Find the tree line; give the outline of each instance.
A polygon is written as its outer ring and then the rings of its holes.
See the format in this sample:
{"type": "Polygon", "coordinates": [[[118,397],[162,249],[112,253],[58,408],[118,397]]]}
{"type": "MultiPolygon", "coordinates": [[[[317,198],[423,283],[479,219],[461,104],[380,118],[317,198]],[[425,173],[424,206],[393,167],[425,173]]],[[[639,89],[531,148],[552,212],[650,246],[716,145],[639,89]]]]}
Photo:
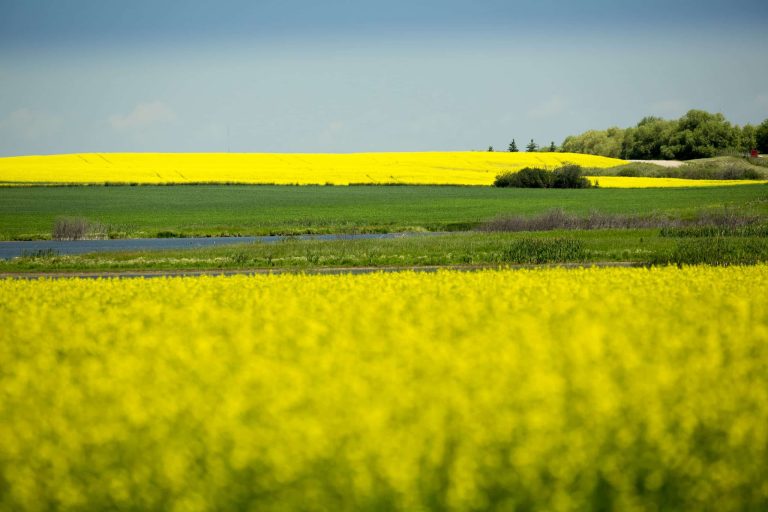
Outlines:
{"type": "Polygon", "coordinates": [[[626,159],[674,159],[685,160],[712,157],[726,154],[747,153],[755,149],[762,153],[768,153],[768,118],[757,126],[748,124],[742,127],[732,124],[720,113],[713,114],[702,110],[691,110],[675,121],[652,116],[644,117],[635,127],[625,128],[613,127],[606,130],[590,130],[579,135],[567,136],[560,148],[561,151],[590,154],[626,159]]]}
{"type": "MultiPolygon", "coordinates": [[[[559,150],[553,141],[547,146],[540,147],[532,138],[529,143],[525,147],[526,152],[555,152],[559,150]]],[[[512,152],[518,152],[519,150],[515,139],[512,139],[508,147],[507,151],[512,152]]],[[[491,152],[495,151],[493,146],[489,146],[487,151],[491,152]]]]}

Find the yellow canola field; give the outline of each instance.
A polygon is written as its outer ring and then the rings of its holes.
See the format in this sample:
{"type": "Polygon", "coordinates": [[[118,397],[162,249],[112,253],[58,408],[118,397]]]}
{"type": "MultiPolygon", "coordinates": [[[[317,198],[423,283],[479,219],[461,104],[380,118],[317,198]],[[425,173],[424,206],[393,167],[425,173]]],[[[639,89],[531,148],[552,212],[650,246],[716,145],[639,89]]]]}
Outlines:
{"type": "Polygon", "coordinates": [[[352,183],[453,184],[462,185],[491,185],[497,175],[505,171],[515,171],[527,166],[535,166],[553,169],[566,163],[575,163],[585,167],[604,168],[627,163],[621,160],[589,155],[560,153],[450,152],[415,152],[409,153],[297,154],[158,154],[138,153],[116,154],[83,154],[15,157],[0,158],[0,182],[51,183],[189,183],[208,182],[262,184],[323,184],[346,185],[352,183]]]}
{"type": "Polygon", "coordinates": [[[737,185],[752,185],[766,183],[765,181],[747,180],[717,180],[695,179],[667,178],[644,177],[602,176],[589,176],[590,181],[597,184],[602,188],[668,188],[691,187],[730,186],[737,185]]]}
{"type": "Polygon", "coordinates": [[[0,510],[465,510],[488,509],[519,510],[767,510],[768,497],[768,266],[749,267],[492,271],[468,273],[162,278],[143,280],[0,280],[0,510]]]}
{"type": "MultiPolygon", "coordinates": [[[[449,152],[414,152],[408,153],[294,154],[159,153],[81,154],[12,157],[0,158],[0,185],[63,183],[129,183],[148,184],[193,183],[292,184],[322,184],[345,185],[357,183],[438,184],[445,185],[491,185],[498,174],[527,167],[554,169],[567,163],[574,163],[587,168],[607,168],[627,163],[621,160],[591,155],[568,153],[449,152]]],[[[755,180],[695,180],[670,178],[618,177],[589,177],[606,188],[692,187],[755,184],[755,180]]]]}

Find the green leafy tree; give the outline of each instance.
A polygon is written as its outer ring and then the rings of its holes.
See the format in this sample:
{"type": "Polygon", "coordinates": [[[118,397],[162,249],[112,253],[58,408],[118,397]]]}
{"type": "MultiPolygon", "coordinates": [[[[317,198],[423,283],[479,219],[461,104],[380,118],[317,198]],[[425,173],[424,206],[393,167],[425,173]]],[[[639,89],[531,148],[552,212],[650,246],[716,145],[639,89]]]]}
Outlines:
{"type": "Polygon", "coordinates": [[[764,154],[768,154],[768,119],[766,119],[756,128],[755,132],[756,148],[759,152],[764,154]]]}
{"type": "Polygon", "coordinates": [[[556,152],[557,150],[557,148],[554,142],[555,141],[551,141],[551,143],[549,149],[550,152],[556,152]]]}
{"type": "Polygon", "coordinates": [[[511,152],[518,152],[518,148],[516,144],[515,139],[512,139],[511,143],[509,144],[508,151],[511,152]]]}
{"type": "Polygon", "coordinates": [[[741,128],[740,138],[739,143],[739,149],[743,152],[747,153],[752,150],[757,148],[757,129],[754,125],[747,124],[741,128]]]}
{"type": "Polygon", "coordinates": [[[731,151],[745,151],[746,146],[752,144],[752,137],[759,148],[763,144],[761,151],[768,151],[768,120],[756,128],[749,126],[742,128],[733,125],[721,114],[713,114],[700,110],[692,110],[677,120],[666,120],[651,116],[643,118],[635,127],[624,129],[613,127],[606,130],[590,130],[581,134],[566,137],[561,147],[562,151],[591,154],[630,159],[690,159],[716,156],[731,151]]]}
{"type": "Polygon", "coordinates": [[[489,152],[493,152],[494,151],[493,146],[489,146],[487,151],[489,152]]]}
{"type": "Polygon", "coordinates": [[[677,121],[669,121],[657,117],[649,116],[642,119],[635,127],[625,130],[620,156],[626,159],[661,159],[666,158],[662,154],[662,147],[669,145],[670,139],[677,126],[677,121]]]}
{"type": "Polygon", "coordinates": [[[625,130],[616,127],[612,127],[607,130],[590,130],[580,135],[567,137],[563,143],[562,150],[566,152],[570,152],[599,155],[617,158],[620,156],[623,142],[625,130]]]}
{"type": "Polygon", "coordinates": [[[526,150],[529,152],[536,152],[538,148],[538,146],[534,141],[532,138],[531,140],[527,146],[526,145],[526,150]]]}
{"type": "Polygon", "coordinates": [[[678,120],[676,129],[672,134],[667,145],[662,146],[661,151],[664,158],[673,158],[685,160],[717,156],[723,150],[736,148],[739,137],[739,130],[731,125],[721,113],[713,114],[700,110],[691,110],[678,120]]]}

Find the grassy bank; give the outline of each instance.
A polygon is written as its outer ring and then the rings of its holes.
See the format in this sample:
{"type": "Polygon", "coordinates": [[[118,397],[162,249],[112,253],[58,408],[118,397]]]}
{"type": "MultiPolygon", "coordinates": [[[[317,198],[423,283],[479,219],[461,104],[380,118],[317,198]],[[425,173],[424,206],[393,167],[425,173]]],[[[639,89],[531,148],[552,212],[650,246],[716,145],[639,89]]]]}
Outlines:
{"type": "Polygon", "coordinates": [[[448,265],[480,265],[499,266],[525,264],[611,262],[628,262],[662,264],[751,264],[768,260],[768,239],[760,234],[735,230],[731,234],[722,230],[715,236],[703,236],[700,231],[645,229],[606,229],[602,230],[559,230],[507,233],[465,233],[440,236],[379,239],[318,241],[290,239],[276,243],[254,243],[221,247],[175,250],[102,253],[67,256],[45,253],[0,262],[0,272],[64,272],[166,270],[311,269],[335,267],[402,267],[448,265]]]}
{"type": "Polygon", "coordinates": [[[419,231],[454,231],[470,229],[491,218],[508,215],[535,215],[557,207],[579,215],[594,211],[609,213],[638,214],[653,212],[684,215],[700,209],[720,209],[726,205],[747,212],[768,214],[768,186],[760,184],[752,186],[670,189],[609,189],[563,190],[500,189],[489,187],[432,186],[368,186],[346,187],[318,186],[208,186],[24,187],[0,188],[0,240],[50,238],[54,224],[60,217],[81,217],[103,227],[109,236],[120,238],[170,236],[243,235],[419,231]]]}
{"type": "Polygon", "coordinates": [[[585,173],[591,176],[644,177],[657,178],[673,178],[703,180],[763,180],[768,179],[768,164],[761,159],[730,156],[690,160],[678,167],[668,167],[646,162],[633,162],[608,168],[600,168],[590,169],[585,173]]]}

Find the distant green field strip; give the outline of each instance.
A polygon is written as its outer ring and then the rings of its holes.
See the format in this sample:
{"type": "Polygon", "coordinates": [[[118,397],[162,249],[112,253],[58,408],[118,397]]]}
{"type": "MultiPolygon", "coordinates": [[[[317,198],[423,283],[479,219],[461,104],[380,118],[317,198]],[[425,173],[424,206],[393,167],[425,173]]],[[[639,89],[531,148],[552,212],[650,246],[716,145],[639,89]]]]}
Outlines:
{"type": "Polygon", "coordinates": [[[422,229],[439,231],[468,229],[478,223],[500,215],[533,215],[556,207],[578,214],[594,210],[609,213],[687,212],[699,209],[731,207],[768,214],[768,185],[749,185],[737,187],[686,188],[682,189],[613,189],[565,190],[496,189],[491,187],[431,186],[365,186],[353,187],[311,186],[210,186],[18,187],[0,188],[0,239],[50,236],[54,220],[60,217],[82,217],[106,225],[118,237],[153,237],[164,231],[185,235],[235,235],[391,231],[422,229]]]}

